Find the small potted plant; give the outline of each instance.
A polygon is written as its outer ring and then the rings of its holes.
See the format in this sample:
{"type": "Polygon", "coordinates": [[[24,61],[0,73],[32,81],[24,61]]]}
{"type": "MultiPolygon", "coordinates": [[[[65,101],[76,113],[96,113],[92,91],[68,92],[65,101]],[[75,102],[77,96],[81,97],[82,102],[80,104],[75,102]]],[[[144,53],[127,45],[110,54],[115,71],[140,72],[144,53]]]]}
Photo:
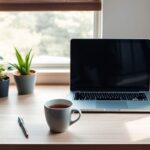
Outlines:
{"type": "MultiPolygon", "coordinates": [[[[5,97],[9,96],[8,95],[9,90],[9,86],[10,80],[6,73],[6,69],[4,68],[4,64],[0,64],[0,98],[5,97]]],[[[4,58],[0,57],[0,61],[1,60],[4,58]]]]}
{"type": "Polygon", "coordinates": [[[36,72],[35,70],[31,70],[31,67],[33,56],[31,53],[32,51],[32,49],[28,52],[24,58],[23,57],[20,53],[18,49],[16,48],[15,47],[16,57],[18,64],[11,64],[15,69],[16,67],[16,71],[13,72],[15,73],[13,73],[15,81],[17,86],[18,94],[21,95],[33,93],[36,81],[36,72]]]}

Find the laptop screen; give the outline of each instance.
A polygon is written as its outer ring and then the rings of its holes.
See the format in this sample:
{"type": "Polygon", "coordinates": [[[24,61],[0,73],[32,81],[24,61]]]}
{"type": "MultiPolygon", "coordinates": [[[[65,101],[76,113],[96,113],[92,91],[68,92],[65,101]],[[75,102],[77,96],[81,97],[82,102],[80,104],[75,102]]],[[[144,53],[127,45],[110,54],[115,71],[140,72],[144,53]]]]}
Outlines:
{"type": "Polygon", "coordinates": [[[149,78],[150,60],[149,58],[150,54],[150,40],[138,39],[72,39],[71,42],[71,91],[129,91],[149,91],[149,78]]]}

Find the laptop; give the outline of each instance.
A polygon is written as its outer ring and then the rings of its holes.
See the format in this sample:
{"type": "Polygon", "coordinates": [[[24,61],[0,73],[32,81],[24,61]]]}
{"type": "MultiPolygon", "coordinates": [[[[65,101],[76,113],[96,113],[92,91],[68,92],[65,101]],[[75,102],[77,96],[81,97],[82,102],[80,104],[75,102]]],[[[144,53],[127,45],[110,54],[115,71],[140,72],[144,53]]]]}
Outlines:
{"type": "Polygon", "coordinates": [[[150,112],[150,101],[149,82],[150,60],[150,40],[146,39],[71,39],[71,62],[70,89],[70,93],[68,97],[76,106],[76,107],[80,108],[82,112],[150,112]]]}

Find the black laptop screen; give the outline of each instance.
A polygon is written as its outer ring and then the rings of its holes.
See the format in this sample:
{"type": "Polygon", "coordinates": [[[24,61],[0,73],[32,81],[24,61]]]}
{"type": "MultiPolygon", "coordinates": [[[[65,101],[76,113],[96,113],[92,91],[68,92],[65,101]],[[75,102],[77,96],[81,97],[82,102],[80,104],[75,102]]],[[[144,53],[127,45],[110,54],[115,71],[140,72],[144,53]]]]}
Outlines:
{"type": "Polygon", "coordinates": [[[117,90],[122,91],[127,90],[125,91],[149,90],[149,73],[150,65],[149,61],[150,51],[150,40],[138,39],[134,40],[126,39],[118,40],[120,39],[73,39],[71,42],[71,91],[115,91],[117,90]]]}

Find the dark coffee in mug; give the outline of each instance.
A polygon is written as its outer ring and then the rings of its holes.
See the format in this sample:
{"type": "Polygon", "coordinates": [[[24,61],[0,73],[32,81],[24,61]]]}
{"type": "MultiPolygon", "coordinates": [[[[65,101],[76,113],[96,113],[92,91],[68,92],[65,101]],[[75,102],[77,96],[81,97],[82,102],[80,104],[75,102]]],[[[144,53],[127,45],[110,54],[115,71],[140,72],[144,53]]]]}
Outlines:
{"type": "Polygon", "coordinates": [[[49,108],[56,109],[64,108],[68,108],[70,106],[63,104],[56,104],[49,106],[49,108]]]}
{"type": "Polygon", "coordinates": [[[51,131],[54,132],[62,132],[66,131],[68,127],[76,122],[80,119],[81,115],[81,111],[79,109],[75,108],[74,107],[72,102],[68,100],[62,99],[52,99],[54,100],[50,100],[46,102],[44,106],[45,112],[46,122],[47,120],[48,126],[49,126],[51,131]],[[78,112],[79,116],[74,120],[71,119],[71,117],[74,112],[78,112]]]}

